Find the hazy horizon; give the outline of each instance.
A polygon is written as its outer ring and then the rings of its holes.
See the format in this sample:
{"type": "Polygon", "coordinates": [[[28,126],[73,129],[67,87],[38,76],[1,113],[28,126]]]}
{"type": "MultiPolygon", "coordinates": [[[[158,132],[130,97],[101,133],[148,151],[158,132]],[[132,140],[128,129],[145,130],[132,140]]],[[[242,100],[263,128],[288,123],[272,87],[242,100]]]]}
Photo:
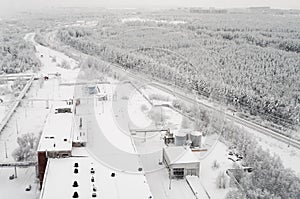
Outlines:
{"type": "Polygon", "coordinates": [[[300,9],[300,0],[289,0],[288,2],[284,0],[183,0],[166,0],[162,1],[158,0],[147,1],[137,0],[110,0],[109,2],[102,0],[24,0],[20,1],[16,0],[0,0],[0,15],[12,14],[16,12],[33,10],[44,9],[48,9],[52,7],[94,7],[117,8],[156,8],[179,7],[202,7],[209,8],[207,7],[226,8],[242,8],[260,6],[268,6],[273,8],[288,9],[300,9]]]}

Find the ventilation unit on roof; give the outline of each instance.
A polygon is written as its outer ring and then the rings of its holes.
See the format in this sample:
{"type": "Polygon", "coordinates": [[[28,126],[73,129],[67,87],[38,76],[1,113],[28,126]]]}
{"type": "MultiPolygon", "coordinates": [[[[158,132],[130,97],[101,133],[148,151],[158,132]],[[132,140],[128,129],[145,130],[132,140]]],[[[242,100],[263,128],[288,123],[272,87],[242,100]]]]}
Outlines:
{"type": "Polygon", "coordinates": [[[75,175],[76,174],[78,173],[78,169],[76,167],[74,170],[75,175]]]}
{"type": "Polygon", "coordinates": [[[91,182],[94,182],[95,180],[93,176],[91,179],[91,182]]]}
{"type": "Polygon", "coordinates": [[[93,183],[93,191],[96,192],[97,190],[97,189],[93,183]]]}
{"type": "Polygon", "coordinates": [[[111,173],[111,177],[115,177],[115,173],[111,173]]]}
{"type": "Polygon", "coordinates": [[[79,198],[79,196],[77,192],[74,192],[73,194],[73,198],[79,198]]]}
{"type": "Polygon", "coordinates": [[[74,167],[79,167],[79,165],[76,161],[76,163],[74,163],[74,167]]]}
{"type": "Polygon", "coordinates": [[[98,196],[97,195],[96,193],[92,193],[92,197],[94,198],[98,196]]]}
{"type": "Polygon", "coordinates": [[[95,173],[94,167],[93,169],[92,167],[90,173],[93,174],[95,173]]]}
{"type": "Polygon", "coordinates": [[[74,181],[73,183],[73,187],[78,187],[79,186],[77,181],[74,181]]]}

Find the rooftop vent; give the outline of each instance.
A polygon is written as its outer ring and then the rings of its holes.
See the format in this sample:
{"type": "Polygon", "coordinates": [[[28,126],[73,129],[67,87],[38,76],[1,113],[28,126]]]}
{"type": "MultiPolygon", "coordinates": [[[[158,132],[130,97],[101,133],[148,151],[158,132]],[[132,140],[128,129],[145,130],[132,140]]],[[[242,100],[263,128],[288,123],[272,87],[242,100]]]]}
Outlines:
{"type": "Polygon", "coordinates": [[[77,192],[74,192],[73,194],[73,198],[79,198],[79,196],[77,192]]]}
{"type": "Polygon", "coordinates": [[[79,165],[76,161],[76,163],[74,163],[74,167],[79,167],[79,165]]]}
{"type": "Polygon", "coordinates": [[[93,176],[91,179],[91,182],[94,182],[95,180],[93,176]]]}
{"type": "Polygon", "coordinates": [[[93,185],[93,191],[96,192],[97,190],[98,189],[94,186],[96,185],[93,185]]]}
{"type": "Polygon", "coordinates": [[[96,173],[95,172],[94,168],[91,168],[91,172],[90,170],[91,174],[92,174],[96,173]]]}
{"type": "Polygon", "coordinates": [[[64,138],[64,142],[67,142],[67,140],[68,139],[64,138]]]}
{"type": "Polygon", "coordinates": [[[78,173],[78,169],[76,167],[74,170],[75,175],[76,174],[78,173]]]}
{"type": "Polygon", "coordinates": [[[98,196],[97,195],[96,193],[92,193],[92,197],[94,198],[98,196]]]}
{"type": "Polygon", "coordinates": [[[74,181],[73,183],[73,187],[78,187],[79,186],[77,181],[74,181]]]}
{"type": "Polygon", "coordinates": [[[142,172],[140,171],[144,170],[142,168],[138,168],[138,171],[142,172]]]}
{"type": "Polygon", "coordinates": [[[111,173],[111,177],[115,177],[115,173],[111,173]]]}

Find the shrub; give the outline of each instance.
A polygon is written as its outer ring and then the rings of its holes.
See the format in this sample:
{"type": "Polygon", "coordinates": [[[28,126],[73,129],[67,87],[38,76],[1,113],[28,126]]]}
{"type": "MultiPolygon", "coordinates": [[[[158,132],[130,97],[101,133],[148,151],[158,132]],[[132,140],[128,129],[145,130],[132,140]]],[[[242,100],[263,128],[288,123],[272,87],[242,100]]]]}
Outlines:
{"type": "Polygon", "coordinates": [[[169,101],[170,100],[168,96],[166,96],[158,94],[151,94],[149,97],[150,100],[167,101],[169,101]]]}
{"type": "Polygon", "coordinates": [[[141,107],[141,111],[144,112],[148,110],[148,108],[144,103],[141,107]]]}
{"type": "Polygon", "coordinates": [[[38,137],[37,137],[32,133],[27,133],[29,134],[25,134],[20,137],[17,138],[17,142],[19,146],[17,149],[15,149],[12,155],[14,157],[15,161],[32,161],[36,159],[36,150],[38,142],[38,137]]]}

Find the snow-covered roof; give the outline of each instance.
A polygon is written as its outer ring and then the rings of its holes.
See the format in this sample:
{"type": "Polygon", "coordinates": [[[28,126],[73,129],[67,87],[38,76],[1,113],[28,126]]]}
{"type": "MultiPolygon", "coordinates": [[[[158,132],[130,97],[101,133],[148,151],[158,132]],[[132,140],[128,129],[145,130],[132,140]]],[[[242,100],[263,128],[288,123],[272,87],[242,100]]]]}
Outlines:
{"type": "Polygon", "coordinates": [[[38,151],[71,151],[72,147],[72,138],[73,118],[73,114],[71,113],[61,113],[55,114],[51,112],[48,117],[45,124],[40,140],[38,148],[38,151]]]}
{"type": "Polygon", "coordinates": [[[199,160],[190,149],[189,147],[177,146],[172,146],[170,147],[166,147],[164,148],[164,152],[167,157],[169,161],[169,164],[179,164],[192,163],[196,163],[200,162],[199,160]]]}
{"type": "Polygon", "coordinates": [[[191,134],[191,135],[196,136],[201,136],[202,134],[202,132],[198,131],[193,131],[191,134]]]}
{"type": "Polygon", "coordinates": [[[186,176],[186,180],[189,185],[193,191],[193,192],[197,198],[206,199],[208,199],[209,198],[198,176],[188,176],[190,175],[186,176]]]}
{"type": "Polygon", "coordinates": [[[145,177],[143,173],[137,174],[130,174],[122,172],[116,172],[104,166],[90,157],[76,157],[78,158],[70,157],[72,158],[54,159],[49,159],[47,169],[45,174],[43,187],[40,195],[40,199],[52,199],[56,198],[71,199],[75,191],[78,193],[79,197],[83,199],[92,198],[92,193],[96,193],[98,198],[121,199],[125,199],[129,198],[134,199],[149,199],[152,195],[145,177]],[[78,173],[74,173],[75,163],[78,163],[78,173]],[[74,180],[78,182],[78,187],[73,187],[74,180]],[[91,172],[92,167],[95,172],[93,175],[91,172]],[[94,186],[97,191],[92,191],[94,186]],[[112,177],[112,173],[116,173],[114,177],[112,177]],[[94,178],[94,182],[91,181],[92,177],[94,178]]]}

